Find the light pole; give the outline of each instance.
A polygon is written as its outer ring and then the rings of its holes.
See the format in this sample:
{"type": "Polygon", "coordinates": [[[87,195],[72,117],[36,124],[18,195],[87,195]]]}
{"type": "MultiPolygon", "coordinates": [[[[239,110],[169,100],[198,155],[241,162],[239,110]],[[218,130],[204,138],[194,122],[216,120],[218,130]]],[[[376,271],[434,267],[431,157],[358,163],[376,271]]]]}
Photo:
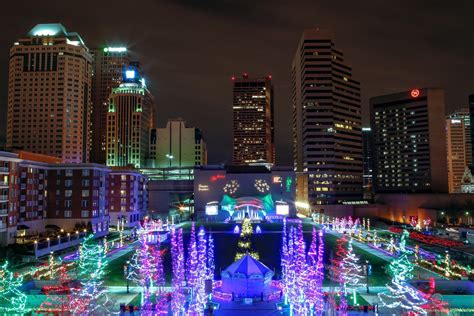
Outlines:
{"type": "Polygon", "coordinates": [[[168,157],[169,163],[169,167],[171,167],[171,160],[174,158],[172,154],[166,154],[167,159],[168,157]]]}
{"type": "Polygon", "coordinates": [[[369,292],[369,261],[367,260],[365,261],[366,265],[366,290],[368,294],[369,292]]]}
{"type": "Polygon", "coordinates": [[[124,273],[127,283],[126,287],[127,291],[128,294],[129,292],[129,279],[130,265],[130,261],[126,261],[126,264],[124,266],[124,273]]]}

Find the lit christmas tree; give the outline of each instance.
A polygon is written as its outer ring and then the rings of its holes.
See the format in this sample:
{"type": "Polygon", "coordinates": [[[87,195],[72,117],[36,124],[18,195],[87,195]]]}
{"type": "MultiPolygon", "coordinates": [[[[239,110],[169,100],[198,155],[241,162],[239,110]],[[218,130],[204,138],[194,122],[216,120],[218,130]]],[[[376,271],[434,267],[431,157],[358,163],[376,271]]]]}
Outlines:
{"type": "Polygon", "coordinates": [[[252,240],[253,230],[252,226],[251,221],[247,216],[242,223],[242,228],[237,245],[237,252],[235,258],[235,262],[241,258],[245,255],[248,254],[258,260],[259,258],[258,252],[256,252],[252,244],[252,240]]]}
{"type": "Polygon", "coordinates": [[[26,308],[26,304],[27,296],[21,292],[20,288],[23,283],[23,276],[17,276],[12,272],[8,270],[8,262],[6,261],[0,268],[0,312],[7,314],[22,314],[27,311],[26,308]]]}
{"type": "Polygon", "coordinates": [[[322,289],[322,283],[324,276],[323,256],[324,252],[324,245],[322,239],[322,230],[318,234],[315,228],[313,228],[312,235],[312,241],[308,253],[308,268],[307,268],[305,289],[306,303],[316,312],[322,312],[324,303],[322,289]],[[316,245],[319,241],[319,247],[316,245]]]}
{"type": "Polygon", "coordinates": [[[394,237],[392,236],[391,235],[389,245],[387,247],[387,251],[391,253],[392,254],[394,254],[396,251],[396,247],[394,241],[394,237]]]}
{"type": "Polygon", "coordinates": [[[400,256],[391,262],[388,268],[388,272],[392,278],[391,283],[386,285],[390,293],[379,293],[378,295],[383,305],[388,308],[400,308],[405,312],[426,313],[423,307],[428,301],[414,288],[407,283],[413,277],[412,272],[414,268],[413,264],[409,261],[408,256],[409,254],[405,247],[406,239],[409,233],[405,230],[402,236],[400,244],[400,256]]]}
{"type": "Polygon", "coordinates": [[[182,289],[185,279],[184,256],[184,250],[182,234],[182,229],[179,229],[177,235],[174,225],[171,230],[171,244],[172,266],[173,273],[172,280],[173,291],[172,292],[171,308],[173,315],[179,315],[184,314],[184,307],[186,298],[184,294],[182,289]]]}
{"type": "Polygon", "coordinates": [[[71,301],[72,308],[72,312],[78,314],[86,312],[91,313],[107,313],[110,303],[106,294],[107,290],[103,285],[103,279],[108,263],[103,246],[94,241],[94,235],[90,234],[84,239],[80,249],[80,253],[78,265],[78,278],[81,284],[81,288],[73,290],[71,301]]]}
{"type": "Polygon", "coordinates": [[[196,268],[198,272],[198,278],[195,286],[193,290],[193,297],[189,308],[192,313],[199,315],[203,312],[206,301],[205,284],[205,280],[207,277],[207,242],[204,229],[202,228],[198,231],[197,250],[197,264],[196,268]]]}
{"type": "Polygon", "coordinates": [[[154,254],[151,246],[147,242],[148,236],[146,232],[141,230],[139,234],[139,243],[140,243],[132,257],[129,264],[129,272],[126,278],[134,283],[142,289],[142,304],[148,303],[151,295],[151,289],[154,283],[154,273],[156,270],[154,254]]]}
{"type": "Polygon", "coordinates": [[[214,241],[212,236],[213,235],[209,233],[207,243],[207,276],[206,278],[210,280],[214,280],[215,269],[214,252],[214,241]]]}
{"type": "Polygon", "coordinates": [[[196,238],[194,221],[193,221],[190,236],[190,240],[188,245],[187,262],[186,267],[186,271],[187,287],[195,288],[197,284],[199,276],[198,265],[198,258],[196,238]]]}
{"type": "Polygon", "coordinates": [[[352,242],[352,237],[349,241],[348,248],[344,258],[342,260],[341,267],[342,279],[344,280],[343,284],[343,288],[345,293],[352,292],[353,296],[353,301],[356,305],[356,291],[357,289],[366,285],[363,281],[365,277],[365,273],[363,267],[359,263],[359,259],[353,251],[352,242]]]}

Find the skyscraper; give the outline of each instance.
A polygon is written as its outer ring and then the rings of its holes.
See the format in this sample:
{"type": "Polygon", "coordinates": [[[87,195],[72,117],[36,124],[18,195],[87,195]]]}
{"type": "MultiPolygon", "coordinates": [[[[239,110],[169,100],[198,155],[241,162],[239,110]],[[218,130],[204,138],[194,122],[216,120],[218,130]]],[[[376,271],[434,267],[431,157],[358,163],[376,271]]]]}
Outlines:
{"type": "Polygon", "coordinates": [[[274,134],[273,86],[271,80],[271,76],[260,78],[250,78],[245,72],[241,78],[232,77],[233,85],[233,165],[244,165],[257,162],[275,163],[274,134]]]}
{"type": "Polygon", "coordinates": [[[461,183],[466,167],[470,166],[472,157],[471,142],[470,118],[468,109],[460,109],[447,116],[446,121],[446,136],[447,154],[448,176],[448,185],[449,193],[461,193],[461,183]]]}
{"type": "Polygon", "coordinates": [[[145,166],[149,155],[149,149],[150,131],[154,124],[154,102],[153,97],[147,88],[145,83],[145,79],[140,76],[138,65],[132,63],[123,73],[123,82],[118,88],[113,88],[109,100],[107,118],[107,166],[124,166],[131,165],[138,168],[145,166]]]}
{"type": "Polygon", "coordinates": [[[424,193],[428,192],[443,193],[448,191],[446,143],[444,90],[435,88],[426,88],[370,98],[371,114],[371,124],[373,135],[373,180],[375,193],[424,193]]]}
{"type": "Polygon", "coordinates": [[[113,88],[118,87],[122,81],[122,75],[125,68],[130,62],[127,48],[123,47],[104,47],[103,49],[92,50],[93,58],[92,96],[93,107],[92,116],[92,138],[91,161],[98,163],[105,164],[106,160],[106,138],[107,116],[107,108],[108,99],[113,88]]]}
{"type": "Polygon", "coordinates": [[[203,135],[199,128],[191,127],[187,127],[185,121],[181,119],[168,120],[165,128],[157,128],[152,130],[150,148],[150,162],[149,167],[157,168],[180,167],[191,167],[197,165],[207,165],[207,150],[203,135]]]}
{"type": "Polygon", "coordinates": [[[10,51],[8,109],[7,128],[7,149],[22,149],[27,151],[59,157],[64,162],[79,163],[88,161],[90,148],[90,129],[92,57],[80,36],[74,32],[69,32],[60,24],[38,24],[24,37],[15,42],[10,51]]]}
{"type": "Polygon", "coordinates": [[[473,124],[470,124],[471,146],[471,163],[474,162],[474,94],[470,94],[468,98],[469,108],[470,118],[470,122],[473,122],[473,124]]]}
{"type": "Polygon", "coordinates": [[[293,146],[295,169],[298,175],[297,184],[297,192],[303,192],[307,187],[309,203],[313,206],[320,204],[336,204],[351,200],[358,200],[362,198],[362,150],[361,125],[360,83],[352,77],[352,70],[346,63],[342,52],[336,49],[332,32],[316,29],[304,30],[292,63],[293,98],[293,146]]]}
{"type": "Polygon", "coordinates": [[[362,130],[363,152],[363,187],[364,199],[371,199],[373,196],[373,190],[372,183],[373,179],[372,158],[372,151],[371,140],[372,132],[370,127],[363,127],[362,130]]]}

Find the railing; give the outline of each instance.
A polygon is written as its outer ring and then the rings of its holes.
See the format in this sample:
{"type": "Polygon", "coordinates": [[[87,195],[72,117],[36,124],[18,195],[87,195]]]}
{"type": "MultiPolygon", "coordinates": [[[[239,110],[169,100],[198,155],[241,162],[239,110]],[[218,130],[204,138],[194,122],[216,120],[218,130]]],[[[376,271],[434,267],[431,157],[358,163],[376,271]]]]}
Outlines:
{"type": "Polygon", "coordinates": [[[9,167],[0,167],[0,172],[9,172],[9,167]]]}
{"type": "Polygon", "coordinates": [[[8,182],[2,181],[0,181],[0,186],[8,186],[8,182]]]}
{"type": "Polygon", "coordinates": [[[8,195],[0,195],[0,201],[8,201],[8,195]]]}

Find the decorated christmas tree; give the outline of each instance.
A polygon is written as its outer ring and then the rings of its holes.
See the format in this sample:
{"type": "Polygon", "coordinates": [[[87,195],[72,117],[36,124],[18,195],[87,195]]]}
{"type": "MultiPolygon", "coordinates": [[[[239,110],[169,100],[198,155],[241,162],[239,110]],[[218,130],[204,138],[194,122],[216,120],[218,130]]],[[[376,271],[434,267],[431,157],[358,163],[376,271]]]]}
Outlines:
{"type": "Polygon", "coordinates": [[[238,260],[247,254],[251,255],[253,257],[258,260],[259,256],[258,252],[254,249],[252,241],[253,230],[250,218],[246,217],[242,223],[242,227],[237,245],[237,252],[235,258],[236,262],[238,260]]]}
{"type": "Polygon", "coordinates": [[[408,260],[409,253],[405,247],[406,240],[409,233],[405,229],[400,244],[400,256],[392,261],[388,267],[388,272],[391,277],[391,283],[386,285],[390,293],[379,293],[378,295],[383,305],[388,308],[398,308],[405,312],[411,311],[417,313],[424,313],[425,311],[423,307],[427,302],[427,301],[420,292],[407,283],[408,281],[413,278],[412,272],[414,268],[413,264],[408,260]]]}
{"type": "Polygon", "coordinates": [[[193,221],[190,236],[190,240],[188,245],[188,249],[186,267],[186,272],[187,286],[191,288],[195,288],[197,284],[199,278],[198,263],[198,259],[197,246],[194,221],[193,221]]]}
{"type": "Polygon", "coordinates": [[[106,295],[107,289],[103,284],[103,280],[108,263],[103,246],[93,239],[95,235],[91,234],[86,237],[81,245],[79,253],[80,253],[77,270],[77,274],[81,287],[72,291],[71,304],[73,313],[80,314],[86,312],[91,314],[98,313],[107,313],[111,303],[106,295]]]}
{"type": "Polygon", "coordinates": [[[345,293],[352,292],[353,298],[353,302],[356,303],[356,291],[357,289],[366,285],[364,282],[365,277],[365,272],[363,266],[360,265],[359,259],[355,254],[353,250],[352,243],[352,237],[348,244],[348,248],[344,258],[342,259],[341,266],[341,270],[343,282],[343,288],[345,293]]]}
{"type": "Polygon", "coordinates": [[[26,310],[26,302],[27,296],[21,292],[20,288],[23,283],[23,276],[17,276],[12,272],[8,268],[8,263],[7,261],[2,265],[0,267],[0,311],[6,315],[15,314],[23,314],[26,310]]]}
{"type": "Polygon", "coordinates": [[[177,233],[175,227],[172,227],[171,232],[171,245],[172,267],[173,273],[172,280],[173,292],[172,290],[171,308],[173,315],[180,315],[184,313],[185,296],[183,292],[183,284],[185,280],[184,254],[184,250],[182,234],[182,228],[177,233]]]}
{"type": "Polygon", "coordinates": [[[139,239],[140,243],[132,257],[129,264],[129,271],[127,275],[127,279],[131,281],[141,288],[141,292],[143,293],[142,304],[149,301],[151,294],[151,290],[155,282],[154,278],[154,274],[156,270],[155,259],[152,249],[152,246],[148,245],[147,240],[147,234],[142,232],[141,231],[139,239]]]}

